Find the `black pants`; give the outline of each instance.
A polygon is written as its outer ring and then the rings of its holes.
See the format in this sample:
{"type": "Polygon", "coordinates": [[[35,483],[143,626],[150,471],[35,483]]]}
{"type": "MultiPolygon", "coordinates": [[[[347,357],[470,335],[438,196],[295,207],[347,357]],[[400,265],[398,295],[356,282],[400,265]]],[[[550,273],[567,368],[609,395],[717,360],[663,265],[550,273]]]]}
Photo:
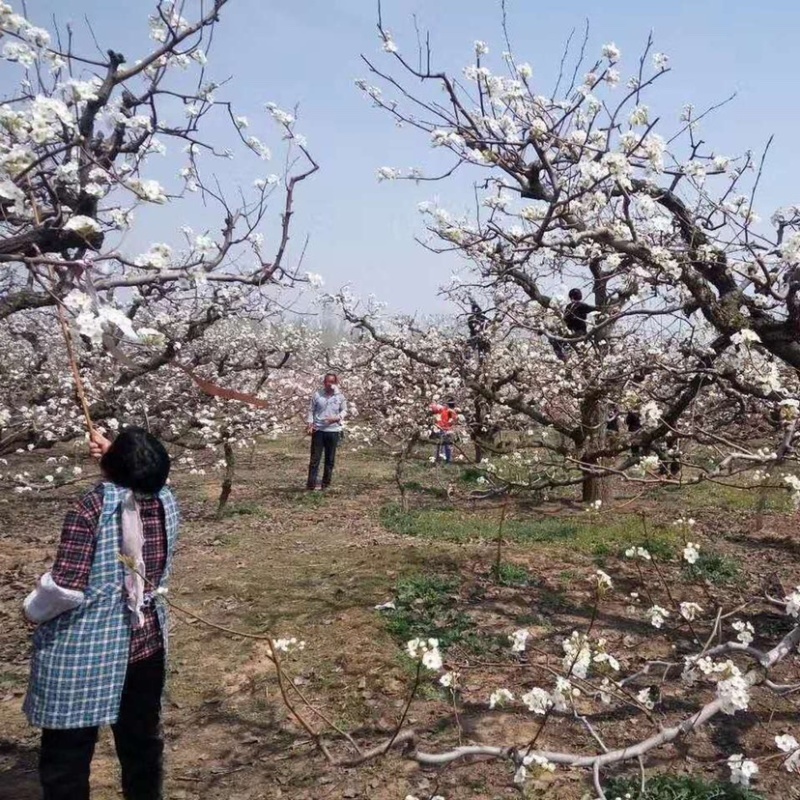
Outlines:
{"type": "Polygon", "coordinates": [[[340,436],[340,432],[320,431],[314,431],[311,438],[311,450],[307,486],[308,490],[316,488],[319,465],[324,451],[324,467],[322,481],[322,489],[327,488],[331,483],[335,462],[336,452],[340,436]]]}
{"type": "MultiPolygon", "coordinates": [[[[164,680],[164,659],[162,654],[128,665],[118,720],[112,727],[117,753],[121,767],[124,800],[162,800],[163,762],[163,744],[160,725],[161,697],[164,680]]],[[[89,781],[90,767],[98,735],[98,727],[70,729],[43,729],[42,734],[39,771],[43,792],[43,800],[89,800],[90,794],[89,781]]]]}

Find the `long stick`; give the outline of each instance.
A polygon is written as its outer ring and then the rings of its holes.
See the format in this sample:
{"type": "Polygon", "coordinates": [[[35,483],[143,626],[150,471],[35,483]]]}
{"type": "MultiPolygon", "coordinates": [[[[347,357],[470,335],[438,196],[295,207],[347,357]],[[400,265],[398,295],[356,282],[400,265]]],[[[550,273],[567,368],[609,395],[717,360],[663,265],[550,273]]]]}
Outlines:
{"type": "MultiPolygon", "coordinates": [[[[54,294],[58,317],[62,331],[77,393],[82,409],[90,438],[94,435],[94,428],[75,354],[71,336],[64,312],[62,301],[54,294]]],[[[36,224],[40,225],[40,218],[35,196],[29,178],[28,185],[30,192],[30,198],[36,224]]],[[[55,275],[51,263],[48,267],[51,282],[55,288],[55,275]]]]}
{"type": "MultiPolygon", "coordinates": [[[[74,349],[71,333],[69,328],[61,301],[57,298],[56,306],[58,317],[62,332],[77,394],[85,420],[90,439],[94,433],[94,427],[86,397],[85,391],[74,349]]],[[[49,268],[51,280],[55,283],[55,277],[51,265],[49,268]]]]}

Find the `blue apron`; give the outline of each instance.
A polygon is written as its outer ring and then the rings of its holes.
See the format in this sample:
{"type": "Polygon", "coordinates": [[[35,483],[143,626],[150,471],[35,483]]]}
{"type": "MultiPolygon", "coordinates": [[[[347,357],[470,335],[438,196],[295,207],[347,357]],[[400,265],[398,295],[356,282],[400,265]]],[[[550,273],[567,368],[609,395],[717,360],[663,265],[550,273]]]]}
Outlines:
{"type": "MultiPolygon", "coordinates": [[[[23,708],[31,725],[44,728],[67,729],[104,725],[116,722],[129,659],[131,623],[124,590],[124,567],[119,558],[121,546],[121,504],[128,490],[111,483],[103,483],[103,507],[97,531],[94,557],[84,600],[81,605],[40,625],[34,633],[29,685],[23,708]]],[[[169,577],[178,529],[178,506],[170,490],[165,488],[158,494],[166,515],[167,557],[160,587],[165,587],[169,577]]],[[[167,646],[168,610],[166,602],[158,601],[156,606],[165,650],[167,646]]]]}

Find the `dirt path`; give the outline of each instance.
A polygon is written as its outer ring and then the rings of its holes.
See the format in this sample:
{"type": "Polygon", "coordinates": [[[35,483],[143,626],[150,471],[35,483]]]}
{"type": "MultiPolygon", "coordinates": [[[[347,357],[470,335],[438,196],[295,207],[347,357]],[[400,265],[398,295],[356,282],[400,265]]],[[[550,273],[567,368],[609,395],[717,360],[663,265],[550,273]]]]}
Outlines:
{"type": "MultiPolygon", "coordinates": [[[[211,519],[217,487],[215,480],[178,475],[175,481],[185,519],[171,590],[173,600],[217,624],[254,632],[268,630],[306,640],[306,650],[290,665],[314,696],[322,694],[340,724],[359,724],[367,716],[390,727],[405,679],[396,659],[397,649],[387,636],[373,606],[389,598],[398,574],[441,559],[453,563],[446,546],[421,548],[414,542],[385,531],[377,520],[377,511],[391,493],[390,464],[343,453],[336,487],[327,494],[302,492],[305,454],[300,445],[276,448],[251,460],[246,455],[225,521],[211,519]]],[[[166,719],[170,798],[224,798],[228,800],[292,797],[380,797],[379,785],[390,785],[386,798],[399,796],[396,778],[375,777],[382,772],[326,770],[300,731],[287,720],[260,643],[228,638],[175,612],[166,719]]],[[[0,799],[21,800],[39,798],[35,770],[37,733],[26,726],[21,710],[27,668],[28,632],[19,620],[19,603],[52,558],[61,518],[75,492],[65,489],[41,496],[7,497],[0,507],[0,592],[0,799]]],[[[94,764],[92,783],[97,800],[118,798],[116,765],[108,732],[103,733],[94,764]]]]}

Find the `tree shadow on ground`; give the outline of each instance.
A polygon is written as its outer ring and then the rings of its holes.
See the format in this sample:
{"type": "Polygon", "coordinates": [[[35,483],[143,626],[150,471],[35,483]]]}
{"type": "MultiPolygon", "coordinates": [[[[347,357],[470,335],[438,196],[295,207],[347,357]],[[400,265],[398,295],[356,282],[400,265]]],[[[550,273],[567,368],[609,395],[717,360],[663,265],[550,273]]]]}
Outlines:
{"type": "Polygon", "coordinates": [[[40,800],[41,794],[38,778],[38,748],[31,747],[16,741],[0,738],[0,800],[40,800]]]}

